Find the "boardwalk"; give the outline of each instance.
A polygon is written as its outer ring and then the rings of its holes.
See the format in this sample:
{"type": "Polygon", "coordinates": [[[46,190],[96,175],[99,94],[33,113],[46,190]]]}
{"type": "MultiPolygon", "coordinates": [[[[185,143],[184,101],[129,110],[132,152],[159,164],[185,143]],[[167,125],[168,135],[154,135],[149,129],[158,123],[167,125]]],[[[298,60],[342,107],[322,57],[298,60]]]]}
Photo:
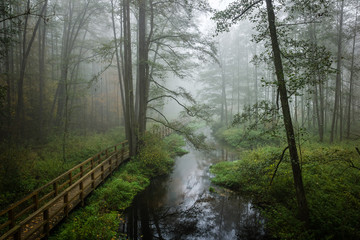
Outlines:
{"type": "Polygon", "coordinates": [[[48,236],[51,229],[70,213],[70,211],[80,204],[84,205],[84,199],[120,165],[128,159],[127,142],[123,142],[107,149],[81,163],[32,193],[23,199],[0,212],[0,230],[2,234],[0,240],[11,239],[19,240],[30,239],[40,239],[48,236]]]}
{"type": "MultiPolygon", "coordinates": [[[[104,150],[64,173],[50,182],[36,190],[21,200],[11,205],[6,209],[0,212],[0,240],[12,239],[16,240],[37,239],[46,238],[49,234],[51,229],[63,219],[68,216],[69,212],[79,204],[84,205],[85,198],[115,170],[119,166],[129,159],[127,140],[104,150]]],[[[153,132],[162,138],[172,133],[172,130],[166,127],[153,129],[153,132]]]]}

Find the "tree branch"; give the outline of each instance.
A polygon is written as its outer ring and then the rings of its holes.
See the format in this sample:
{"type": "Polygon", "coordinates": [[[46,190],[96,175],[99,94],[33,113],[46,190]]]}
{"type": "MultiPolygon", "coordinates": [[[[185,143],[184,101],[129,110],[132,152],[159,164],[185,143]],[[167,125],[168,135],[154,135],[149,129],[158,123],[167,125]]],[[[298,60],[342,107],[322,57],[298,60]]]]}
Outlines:
{"type": "Polygon", "coordinates": [[[284,155],[286,151],[289,147],[288,145],[283,151],[281,156],[280,160],[277,165],[271,180],[270,183],[271,186],[273,181],[273,180],[275,176],[279,166],[283,159],[284,155]]]}
{"type": "Polygon", "coordinates": [[[259,0],[255,2],[243,10],[239,15],[232,19],[233,22],[240,18],[241,17],[248,11],[257,4],[263,1],[264,0],[259,0]]]}
{"type": "Polygon", "coordinates": [[[157,97],[156,97],[152,99],[150,99],[146,102],[148,103],[152,101],[154,101],[158,99],[165,98],[170,98],[177,102],[177,103],[187,111],[188,115],[189,115],[193,117],[194,115],[191,111],[191,110],[187,108],[184,104],[180,103],[176,98],[170,95],[162,95],[157,97]]]}
{"type": "Polygon", "coordinates": [[[148,108],[153,110],[160,114],[165,120],[167,123],[168,124],[170,125],[170,123],[166,117],[165,115],[155,108],[150,106],[148,106],[148,108]]]}

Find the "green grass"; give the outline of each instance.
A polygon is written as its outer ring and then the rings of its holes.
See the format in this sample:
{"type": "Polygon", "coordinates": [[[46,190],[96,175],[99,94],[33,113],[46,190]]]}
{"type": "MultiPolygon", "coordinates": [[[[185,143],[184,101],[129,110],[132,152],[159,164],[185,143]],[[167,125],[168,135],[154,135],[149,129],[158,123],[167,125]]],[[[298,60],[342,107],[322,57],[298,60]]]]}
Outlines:
{"type": "Polygon", "coordinates": [[[351,163],[360,168],[360,157],[353,148],[360,142],[348,142],[340,145],[330,145],[315,143],[308,143],[301,148],[303,181],[310,210],[310,227],[306,228],[296,217],[297,207],[291,167],[288,152],[284,157],[271,186],[269,185],[283,149],[274,147],[264,147],[241,153],[241,160],[233,162],[221,162],[210,169],[216,176],[212,179],[214,183],[251,196],[255,204],[261,211],[266,220],[266,227],[271,235],[280,239],[360,239],[360,170],[351,167],[351,163]]]}
{"type": "Polygon", "coordinates": [[[89,240],[106,239],[118,239],[123,237],[118,231],[120,225],[123,220],[122,215],[122,211],[131,205],[132,201],[136,194],[145,189],[149,184],[151,179],[158,176],[170,173],[174,164],[174,160],[170,157],[176,155],[179,151],[180,147],[186,145],[181,136],[172,135],[162,140],[152,134],[147,134],[144,140],[144,145],[137,156],[119,169],[104,185],[97,189],[87,201],[86,207],[77,210],[69,216],[69,217],[51,237],[50,239],[63,240],[70,240],[85,239],[89,240]]]}
{"type": "Polygon", "coordinates": [[[102,150],[124,140],[124,130],[121,128],[115,128],[103,134],[93,134],[86,136],[69,135],[67,142],[67,161],[64,162],[62,156],[62,140],[61,136],[55,136],[49,139],[48,143],[41,145],[28,144],[27,146],[19,146],[15,144],[2,143],[0,146],[1,153],[0,158],[0,209],[3,209],[11,203],[19,199],[39,187],[58,176],[64,172],[102,150]]]}
{"type": "Polygon", "coordinates": [[[241,149],[252,149],[261,146],[267,145],[276,146],[282,142],[278,139],[282,139],[277,135],[273,135],[264,129],[251,130],[238,127],[233,127],[227,128],[223,127],[216,130],[215,135],[218,139],[230,146],[234,148],[241,149]]]}

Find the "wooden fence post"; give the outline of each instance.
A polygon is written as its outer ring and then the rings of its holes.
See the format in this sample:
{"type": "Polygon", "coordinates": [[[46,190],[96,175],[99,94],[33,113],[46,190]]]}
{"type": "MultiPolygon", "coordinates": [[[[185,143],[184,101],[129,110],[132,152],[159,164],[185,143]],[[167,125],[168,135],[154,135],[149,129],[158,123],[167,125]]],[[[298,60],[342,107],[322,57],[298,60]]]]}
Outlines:
{"type": "Polygon", "coordinates": [[[34,207],[34,211],[36,211],[38,209],[39,205],[38,192],[36,192],[36,193],[33,197],[34,207]]]}
{"type": "Polygon", "coordinates": [[[91,171],[94,167],[94,158],[91,158],[91,171]]]}
{"type": "Polygon", "coordinates": [[[68,192],[66,192],[64,196],[64,206],[65,204],[64,209],[64,213],[67,218],[69,212],[68,205],[68,192]]]}
{"type": "Polygon", "coordinates": [[[73,185],[72,184],[72,172],[70,172],[69,175],[69,186],[73,185]]]}
{"type": "Polygon", "coordinates": [[[80,194],[81,206],[84,206],[84,192],[83,181],[81,181],[80,184],[80,194]]]}
{"type": "Polygon", "coordinates": [[[45,209],[43,213],[44,227],[44,232],[46,239],[49,235],[50,230],[49,217],[49,209],[45,209]]]}
{"type": "Polygon", "coordinates": [[[14,240],[21,240],[21,231],[22,227],[19,225],[17,226],[19,226],[17,230],[14,234],[14,240]]]}
{"type": "Polygon", "coordinates": [[[101,168],[101,179],[103,182],[104,178],[104,165],[102,165],[101,168]]]}
{"type": "Polygon", "coordinates": [[[54,196],[55,198],[58,194],[58,186],[57,182],[54,182],[53,185],[54,192],[54,196]]]}
{"type": "Polygon", "coordinates": [[[83,166],[80,166],[80,174],[81,172],[80,176],[83,177],[84,171],[83,170],[83,166]]]}
{"type": "Polygon", "coordinates": [[[125,161],[124,160],[125,144],[126,143],[122,143],[121,156],[121,162],[125,161]]]}
{"type": "Polygon", "coordinates": [[[95,187],[95,177],[93,171],[91,174],[91,186],[93,190],[95,187]]]}
{"type": "Polygon", "coordinates": [[[13,229],[11,228],[15,227],[15,218],[14,209],[10,209],[8,212],[8,218],[10,222],[9,229],[13,229]]]}

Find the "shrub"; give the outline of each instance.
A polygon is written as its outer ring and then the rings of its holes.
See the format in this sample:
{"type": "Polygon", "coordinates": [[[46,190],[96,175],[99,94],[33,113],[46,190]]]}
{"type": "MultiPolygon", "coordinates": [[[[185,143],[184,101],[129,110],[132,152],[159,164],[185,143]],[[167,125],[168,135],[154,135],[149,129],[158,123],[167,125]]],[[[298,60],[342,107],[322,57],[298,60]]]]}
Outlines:
{"type": "Polygon", "coordinates": [[[285,154],[283,161],[279,167],[272,185],[269,185],[282,151],[280,148],[264,147],[251,151],[242,152],[242,159],[234,162],[222,162],[213,166],[211,170],[216,176],[211,180],[217,184],[242,192],[253,197],[253,201],[261,210],[266,220],[266,228],[274,237],[282,239],[360,239],[360,185],[360,171],[351,166],[360,166],[360,159],[356,152],[347,146],[330,146],[310,143],[302,147],[302,169],[304,185],[310,211],[310,227],[306,229],[302,222],[296,218],[297,208],[292,172],[288,154],[285,154]]]}

